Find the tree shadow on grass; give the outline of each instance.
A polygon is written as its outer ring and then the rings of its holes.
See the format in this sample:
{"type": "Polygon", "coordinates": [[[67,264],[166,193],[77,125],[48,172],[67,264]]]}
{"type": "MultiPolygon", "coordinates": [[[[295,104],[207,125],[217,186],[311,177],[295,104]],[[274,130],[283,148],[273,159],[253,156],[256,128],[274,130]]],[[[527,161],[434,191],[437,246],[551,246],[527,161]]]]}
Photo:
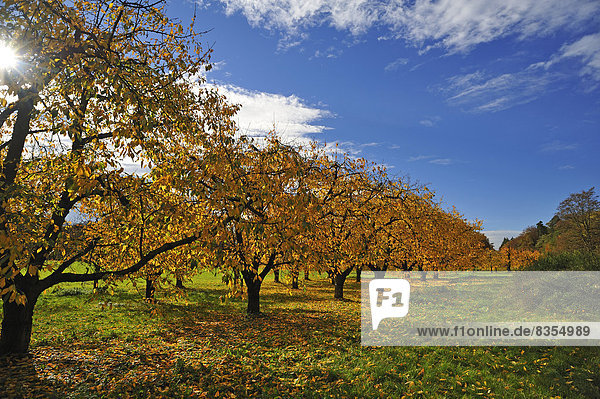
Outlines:
{"type": "MultiPolygon", "coordinates": [[[[181,339],[201,340],[208,337],[214,345],[222,345],[229,346],[244,345],[250,342],[265,349],[281,346],[299,345],[303,346],[324,335],[338,339],[357,336],[360,331],[360,325],[354,316],[341,317],[328,311],[302,308],[292,309],[276,309],[263,313],[262,317],[248,318],[243,311],[234,312],[221,310],[216,310],[200,312],[189,308],[179,308],[170,306],[170,319],[164,321],[166,325],[164,338],[171,342],[176,342],[181,339]]],[[[350,340],[357,343],[356,338],[350,340]]]]}
{"type": "Polygon", "coordinates": [[[56,398],[61,397],[56,391],[52,385],[47,382],[40,379],[36,369],[34,357],[30,354],[26,355],[14,355],[0,356],[0,397],[5,398],[30,398],[34,397],[47,398],[56,398]]]}

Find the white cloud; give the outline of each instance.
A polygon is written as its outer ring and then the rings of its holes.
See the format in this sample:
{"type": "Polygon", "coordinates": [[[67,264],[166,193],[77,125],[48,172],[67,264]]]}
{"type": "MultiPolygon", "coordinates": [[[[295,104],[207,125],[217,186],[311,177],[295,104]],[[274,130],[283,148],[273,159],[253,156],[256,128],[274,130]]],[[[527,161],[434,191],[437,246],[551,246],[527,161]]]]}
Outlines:
{"type": "Polygon", "coordinates": [[[236,121],[241,133],[250,136],[264,136],[274,128],[279,136],[290,142],[303,145],[311,139],[307,135],[321,133],[329,127],[314,123],[324,118],[334,117],[332,113],[327,110],[308,105],[301,99],[294,95],[286,96],[277,94],[254,91],[231,85],[218,85],[217,87],[220,93],[226,96],[229,102],[235,104],[240,104],[241,108],[235,117],[236,121]]]}
{"type": "MultiPolygon", "coordinates": [[[[354,34],[364,33],[378,18],[378,11],[371,0],[241,0],[220,0],[225,6],[225,11],[228,16],[240,11],[252,26],[285,31],[289,33],[296,33],[302,28],[326,24],[340,30],[347,30],[354,34]]],[[[199,4],[208,2],[200,0],[199,4]]]]}
{"type": "Polygon", "coordinates": [[[402,37],[425,48],[441,46],[452,52],[466,52],[476,45],[492,41],[499,38],[514,35],[520,40],[535,36],[540,37],[548,35],[561,28],[577,29],[584,21],[590,21],[600,10],[600,3],[593,0],[441,0],[437,1],[417,0],[411,6],[402,0],[397,0],[386,4],[382,19],[398,37],[402,37]]]}
{"type": "MultiPolygon", "coordinates": [[[[362,34],[374,26],[388,31],[385,38],[401,38],[423,48],[442,47],[451,52],[467,52],[476,45],[511,35],[521,40],[532,37],[543,37],[564,28],[576,30],[597,18],[600,11],[600,2],[593,0],[420,0],[413,1],[399,0],[385,1],[375,0],[220,0],[225,6],[225,11],[228,15],[241,12],[252,26],[282,31],[284,35],[298,35],[310,27],[326,25],[356,35],[362,34]]],[[[202,4],[207,4],[209,0],[197,0],[202,4]]]]}
{"type": "MultiPolygon", "coordinates": [[[[229,103],[242,105],[234,117],[240,134],[257,138],[263,138],[274,129],[276,134],[286,142],[290,144],[305,146],[317,139],[313,135],[321,133],[332,128],[317,123],[320,119],[336,117],[333,113],[325,109],[325,104],[310,105],[295,95],[286,96],[278,94],[250,90],[232,85],[219,84],[206,86],[217,88],[220,94],[224,95],[229,103]]],[[[325,153],[342,155],[346,153],[353,157],[358,157],[367,148],[381,146],[383,143],[373,142],[359,143],[352,141],[346,141],[326,143],[321,140],[325,153]]]]}

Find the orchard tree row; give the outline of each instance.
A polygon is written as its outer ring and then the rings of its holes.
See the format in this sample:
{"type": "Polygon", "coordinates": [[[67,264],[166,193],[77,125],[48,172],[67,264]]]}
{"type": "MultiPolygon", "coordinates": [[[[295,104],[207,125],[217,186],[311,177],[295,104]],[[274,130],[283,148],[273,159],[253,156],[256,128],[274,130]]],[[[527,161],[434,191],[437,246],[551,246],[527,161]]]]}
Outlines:
{"type": "Polygon", "coordinates": [[[480,222],[470,223],[454,210],[443,210],[429,190],[389,177],[381,167],[343,155],[334,156],[318,145],[302,149],[282,143],[273,132],[260,141],[241,137],[232,119],[238,107],[229,104],[218,92],[203,85],[203,70],[210,68],[211,50],[200,46],[198,32],[166,17],[163,1],[115,1],[5,0],[0,7],[0,41],[10,45],[18,56],[16,68],[0,71],[0,158],[0,292],[3,302],[0,354],[28,352],[35,304],[41,293],[58,283],[95,281],[110,284],[132,276],[147,279],[147,296],[152,296],[155,281],[161,278],[184,279],[201,270],[217,270],[245,282],[250,315],[260,311],[260,287],[267,274],[274,270],[329,272],[335,283],[334,297],[342,299],[345,279],[353,268],[417,270],[448,270],[480,268],[489,257],[490,245],[480,232],[480,222]],[[133,161],[142,166],[140,171],[125,170],[123,165],[133,161]],[[88,266],[84,273],[70,268],[77,261],[88,266]],[[84,222],[73,225],[66,220],[71,215],[84,222]]]}

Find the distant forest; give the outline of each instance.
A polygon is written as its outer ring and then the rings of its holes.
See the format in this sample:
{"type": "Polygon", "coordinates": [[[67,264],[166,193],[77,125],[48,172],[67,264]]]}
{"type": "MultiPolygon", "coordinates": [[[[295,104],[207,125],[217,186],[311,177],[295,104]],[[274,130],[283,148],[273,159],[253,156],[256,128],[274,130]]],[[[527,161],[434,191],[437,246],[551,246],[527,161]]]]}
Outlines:
{"type": "Polygon", "coordinates": [[[539,253],[539,259],[532,265],[532,269],[564,269],[595,270],[600,269],[600,200],[593,187],[588,190],[571,194],[558,205],[556,214],[545,224],[541,221],[534,225],[528,227],[518,236],[512,239],[504,238],[499,250],[504,251],[534,252],[539,253]]]}

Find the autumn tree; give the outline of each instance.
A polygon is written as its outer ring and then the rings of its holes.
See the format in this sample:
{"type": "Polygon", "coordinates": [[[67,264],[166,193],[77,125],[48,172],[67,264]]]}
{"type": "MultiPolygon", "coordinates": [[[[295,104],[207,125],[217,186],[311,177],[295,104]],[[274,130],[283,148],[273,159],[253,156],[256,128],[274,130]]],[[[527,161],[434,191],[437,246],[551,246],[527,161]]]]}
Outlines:
{"type": "Polygon", "coordinates": [[[593,186],[589,190],[571,194],[564,200],[559,205],[557,209],[557,215],[562,219],[567,221],[574,233],[574,238],[579,241],[585,250],[592,251],[596,249],[600,241],[600,202],[593,186]]]}
{"type": "Polygon", "coordinates": [[[450,211],[446,211],[436,208],[436,215],[433,219],[433,224],[435,227],[435,235],[433,238],[433,247],[430,256],[430,260],[434,269],[438,270],[474,270],[479,268],[480,258],[485,250],[490,250],[491,246],[485,236],[479,232],[481,225],[480,221],[469,222],[453,207],[450,211]]]}
{"type": "Polygon", "coordinates": [[[386,262],[390,262],[392,267],[407,271],[415,269],[422,271],[433,270],[459,270],[476,268],[483,253],[492,248],[485,236],[479,232],[481,225],[480,221],[469,222],[453,208],[449,211],[442,209],[441,205],[434,201],[434,194],[425,187],[414,187],[410,189],[399,181],[393,183],[386,191],[382,205],[376,214],[381,227],[374,230],[380,233],[369,252],[376,255],[379,251],[384,250],[379,256],[384,267],[370,267],[374,270],[387,270],[389,266],[386,262]]]}
{"type": "MultiPolygon", "coordinates": [[[[162,253],[199,240],[206,226],[186,223],[187,228],[176,231],[168,228],[168,219],[173,209],[159,208],[152,223],[141,222],[151,239],[143,239],[135,261],[107,264],[86,273],[68,271],[71,264],[99,251],[122,250],[118,235],[107,235],[110,216],[141,221],[146,213],[143,196],[158,189],[173,204],[186,202],[172,198],[178,193],[188,194],[172,185],[178,182],[161,173],[169,168],[180,170],[188,163],[173,165],[171,156],[175,150],[187,147],[185,151],[202,155],[202,142],[228,122],[236,107],[228,107],[214,91],[191,89],[189,81],[207,66],[209,54],[197,44],[198,34],[167,18],[162,1],[43,1],[7,0],[0,5],[0,39],[17,52],[18,61],[14,69],[2,72],[0,125],[3,142],[0,147],[0,294],[3,300],[3,317],[0,341],[0,354],[26,352],[29,346],[34,306],[40,294],[54,284],[121,277],[138,271],[162,253]],[[84,240],[67,230],[67,217],[78,209],[97,209],[84,240]],[[143,167],[157,168],[153,175],[141,178],[122,168],[123,158],[142,162],[143,167]],[[39,276],[42,269],[47,277],[39,276]]],[[[133,251],[132,241],[139,237],[121,223],[126,251],[133,251]]]]}
{"type": "Polygon", "coordinates": [[[273,135],[269,135],[261,144],[244,138],[235,141],[227,140],[222,142],[222,151],[227,154],[225,164],[220,173],[210,181],[204,181],[203,185],[209,188],[208,200],[219,223],[210,243],[215,263],[226,273],[240,273],[246,286],[248,297],[247,313],[253,315],[260,313],[260,289],[265,278],[272,270],[289,268],[301,261],[303,253],[307,251],[303,237],[309,230],[308,218],[312,211],[313,203],[308,181],[311,177],[311,164],[306,155],[294,147],[284,144],[273,135]]]}
{"type": "Polygon", "coordinates": [[[330,274],[334,287],[334,299],[343,299],[343,290],[346,279],[355,266],[364,263],[364,238],[368,236],[370,227],[366,215],[372,212],[377,203],[375,198],[380,190],[380,186],[374,176],[377,172],[377,168],[362,159],[354,160],[345,155],[341,161],[323,156],[319,160],[321,179],[313,188],[318,211],[311,214],[311,223],[313,230],[309,237],[311,252],[309,256],[310,262],[316,270],[324,270],[330,274]]]}
{"type": "Polygon", "coordinates": [[[361,265],[375,272],[384,272],[390,269],[400,269],[407,264],[413,237],[411,230],[411,220],[413,216],[411,209],[414,199],[418,196],[419,188],[410,185],[400,180],[392,180],[387,177],[384,170],[380,169],[373,177],[373,187],[377,192],[363,212],[363,228],[361,234],[362,252],[360,256],[362,260],[361,265]]]}
{"type": "Polygon", "coordinates": [[[514,249],[510,247],[505,246],[499,251],[499,255],[498,259],[501,266],[503,264],[507,271],[522,270],[527,269],[533,262],[540,258],[541,255],[539,251],[534,250],[522,249],[514,249]]]}
{"type": "MultiPolygon", "coordinates": [[[[84,226],[84,238],[86,242],[95,241],[99,245],[81,258],[86,264],[93,265],[95,273],[112,270],[116,264],[125,269],[143,261],[149,249],[156,248],[166,243],[182,239],[192,231],[197,233],[195,242],[161,253],[130,275],[135,284],[135,277],[142,277],[146,282],[145,299],[154,301],[154,294],[158,281],[167,282],[169,277],[181,280],[199,269],[191,266],[205,255],[204,244],[214,231],[214,221],[205,199],[190,196],[177,189],[174,181],[164,182],[168,175],[160,173],[164,178],[157,177],[158,166],[149,175],[139,176],[129,176],[129,183],[119,190],[119,196],[106,196],[100,201],[83,201],[79,209],[80,214],[91,221],[84,226]],[[127,202],[127,207],[119,204],[124,198],[127,202]]],[[[113,274],[108,281],[115,279],[113,274]]]]}

